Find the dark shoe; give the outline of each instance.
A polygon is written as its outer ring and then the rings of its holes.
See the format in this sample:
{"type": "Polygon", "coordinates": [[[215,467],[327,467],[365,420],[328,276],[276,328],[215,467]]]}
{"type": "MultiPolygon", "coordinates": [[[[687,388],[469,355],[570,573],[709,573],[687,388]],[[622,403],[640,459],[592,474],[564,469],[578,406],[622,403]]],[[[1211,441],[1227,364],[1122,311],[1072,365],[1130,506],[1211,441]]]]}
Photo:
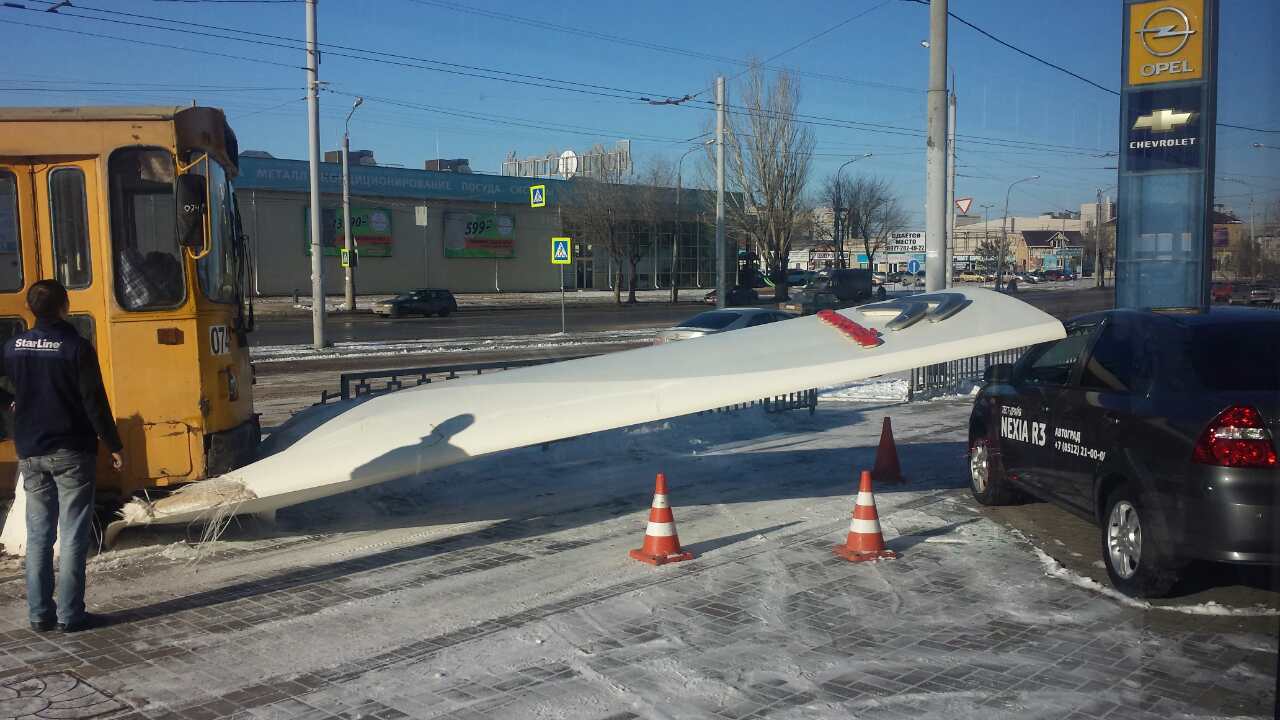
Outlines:
{"type": "Polygon", "coordinates": [[[30,622],[30,627],[33,632],[44,633],[54,629],[55,625],[55,621],[45,620],[40,621],[34,621],[30,622]]]}
{"type": "Polygon", "coordinates": [[[90,613],[86,613],[82,618],[71,623],[57,623],[57,630],[62,633],[74,633],[106,626],[108,622],[106,618],[102,616],[90,613]]]}

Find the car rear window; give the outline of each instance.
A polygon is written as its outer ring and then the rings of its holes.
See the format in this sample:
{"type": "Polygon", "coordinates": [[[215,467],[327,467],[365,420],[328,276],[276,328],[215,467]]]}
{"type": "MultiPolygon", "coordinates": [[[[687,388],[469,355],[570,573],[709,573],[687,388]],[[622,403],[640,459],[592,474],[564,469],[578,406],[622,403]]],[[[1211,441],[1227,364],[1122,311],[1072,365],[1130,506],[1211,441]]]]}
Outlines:
{"type": "Polygon", "coordinates": [[[1217,391],[1251,391],[1280,392],[1280,363],[1275,360],[1276,349],[1280,347],[1280,321],[1274,322],[1236,323],[1205,325],[1191,328],[1185,356],[1189,362],[1194,381],[1204,389],[1217,391]]]}
{"type": "Polygon", "coordinates": [[[680,327],[714,330],[724,329],[740,317],[740,312],[713,311],[700,314],[682,323],[680,327]]]}

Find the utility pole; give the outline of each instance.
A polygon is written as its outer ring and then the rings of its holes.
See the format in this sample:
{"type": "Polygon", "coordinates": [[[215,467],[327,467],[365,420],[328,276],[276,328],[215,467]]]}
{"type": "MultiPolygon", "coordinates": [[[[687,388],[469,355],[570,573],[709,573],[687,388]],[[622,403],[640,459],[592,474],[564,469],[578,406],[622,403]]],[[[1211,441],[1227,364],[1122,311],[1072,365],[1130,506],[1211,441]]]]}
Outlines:
{"type": "Polygon", "coordinates": [[[841,262],[844,254],[843,230],[841,220],[843,214],[846,208],[840,206],[843,201],[844,191],[842,186],[839,192],[839,202],[835,203],[835,207],[833,207],[833,241],[835,256],[834,268],[842,268],[841,262]]]}
{"type": "Polygon", "coordinates": [[[935,291],[945,288],[947,242],[946,232],[947,212],[945,205],[947,192],[946,152],[947,134],[947,40],[948,0],[930,0],[930,30],[929,41],[930,61],[927,103],[926,210],[926,291],[935,291]]]}
{"type": "MultiPolygon", "coordinates": [[[[1262,260],[1261,251],[1256,243],[1254,201],[1255,197],[1254,187],[1249,183],[1233,178],[1222,177],[1217,179],[1224,182],[1232,182],[1243,185],[1249,189],[1250,226],[1249,239],[1250,254],[1254,261],[1249,271],[1255,278],[1259,273],[1262,260]]],[[[1255,143],[1254,147],[1267,147],[1255,143]]]]}
{"type": "Polygon", "coordinates": [[[989,209],[995,206],[993,203],[987,203],[979,205],[984,211],[984,236],[983,244],[988,248],[990,248],[990,244],[989,209]]]}
{"type": "Polygon", "coordinates": [[[323,281],[323,258],[320,195],[320,171],[318,79],[318,57],[316,10],[318,0],[306,0],[306,58],[310,183],[310,219],[313,345],[317,351],[327,346],[325,334],[325,301],[323,281]]]}
{"type": "Polygon", "coordinates": [[[728,294],[725,239],[725,163],[726,99],[725,78],[719,75],[716,79],[716,179],[717,183],[715,240],[717,268],[716,280],[717,300],[717,308],[726,308],[728,294]]]}
{"type": "Polygon", "coordinates": [[[1102,249],[1103,240],[1102,211],[1103,193],[1101,187],[1098,187],[1095,206],[1094,240],[1095,244],[1094,272],[1095,278],[1095,287],[1100,288],[1105,287],[1105,280],[1102,273],[1102,260],[1103,256],[1102,249]]]}
{"type": "Polygon", "coordinates": [[[951,91],[948,96],[947,149],[947,190],[946,201],[948,222],[947,223],[945,263],[945,287],[953,287],[953,259],[955,240],[956,214],[955,195],[956,159],[955,134],[957,105],[957,100],[955,92],[955,79],[953,73],[951,91]]]}
{"type": "Polygon", "coordinates": [[[357,252],[351,232],[350,215],[349,135],[349,123],[354,112],[363,102],[363,97],[357,97],[345,119],[342,152],[342,177],[344,241],[347,260],[345,271],[344,296],[347,312],[352,313],[356,312],[354,275],[357,262],[357,252]]]}

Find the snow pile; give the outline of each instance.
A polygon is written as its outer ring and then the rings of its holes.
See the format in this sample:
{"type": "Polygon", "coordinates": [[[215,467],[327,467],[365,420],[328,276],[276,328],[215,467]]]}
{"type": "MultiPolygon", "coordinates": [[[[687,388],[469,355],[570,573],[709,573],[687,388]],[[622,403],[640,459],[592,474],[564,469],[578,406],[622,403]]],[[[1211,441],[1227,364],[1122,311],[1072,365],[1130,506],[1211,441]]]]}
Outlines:
{"type": "Polygon", "coordinates": [[[1163,608],[1191,614],[1217,616],[1275,616],[1280,615],[1280,610],[1273,608],[1268,608],[1260,606],[1255,606],[1248,608],[1236,608],[1222,605],[1214,601],[1208,601],[1204,603],[1187,606],[1180,606],[1163,608]]]}
{"type": "Polygon", "coordinates": [[[887,379],[882,377],[868,379],[845,385],[824,389],[819,394],[819,400],[847,402],[890,401],[902,402],[907,400],[909,382],[903,378],[887,379]]]}
{"type": "MultiPolygon", "coordinates": [[[[1032,545],[1033,551],[1042,564],[1045,575],[1063,580],[1069,584],[1107,596],[1125,605],[1139,609],[1148,610],[1154,608],[1150,603],[1127,596],[1090,578],[1078,574],[1064,567],[1053,558],[1039,548],[1032,545]]],[[[1016,535],[1027,541],[1026,537],[1015,531],[1016,535]]]]}
{"type": "MultiPolygon", "coordinates": [[[[1053,558],[1034,545],[1031,547],[1040,561],[1047,576],[1055,577],[1078,587],[1105,595],[1127,606],[1143,610],[1163,610],[1193,615],[1222,616],[1240,616],[1251,617],[1280,615],[1280,610],[1259,606],[1239,608],[1225,606],[1213,601],[1191,605],[1156,605],[1127,596],[1110,587],[1105,586],[1088,577],[1082,576],[1064,567],[1053,558]]],[[[1026,537],[1016,532],[1025,542],[1026,537]]]]}

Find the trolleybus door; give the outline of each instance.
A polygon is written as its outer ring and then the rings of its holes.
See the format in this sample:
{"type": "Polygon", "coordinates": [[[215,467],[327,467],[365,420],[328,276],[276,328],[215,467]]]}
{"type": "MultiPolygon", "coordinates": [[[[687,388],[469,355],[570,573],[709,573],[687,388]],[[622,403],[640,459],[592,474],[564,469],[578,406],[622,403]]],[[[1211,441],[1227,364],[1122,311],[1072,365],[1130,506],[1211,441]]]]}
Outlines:
{"type": "Polygon", "coordinates": [[[98,348],[101,363],[106,364],[108,351],[101,339],[105,317],[106,264],[101,255],[104,233],[99,212],[100,187],[95,161],[33,161],[32,181],[40,242],[39,261],[41,278],[54,278],[68,289],[71,313],[70,322],[98,348]]]}

